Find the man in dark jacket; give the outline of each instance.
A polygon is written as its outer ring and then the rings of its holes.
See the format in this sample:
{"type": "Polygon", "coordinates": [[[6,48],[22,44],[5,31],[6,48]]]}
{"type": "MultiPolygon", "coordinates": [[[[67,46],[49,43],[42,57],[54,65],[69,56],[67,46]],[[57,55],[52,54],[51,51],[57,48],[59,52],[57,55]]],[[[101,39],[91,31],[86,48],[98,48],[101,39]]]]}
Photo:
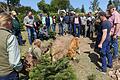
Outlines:
{"type": "Polygon", "coordinates": [[[20,24],[19,20],[16,15],[18,14],[14,11],[11,12],[12,21],[13,31],[14,35],[18,38],[19,45],[22,45],[26,42],[22,40],[22,37],[20,28],[20,24]]]}

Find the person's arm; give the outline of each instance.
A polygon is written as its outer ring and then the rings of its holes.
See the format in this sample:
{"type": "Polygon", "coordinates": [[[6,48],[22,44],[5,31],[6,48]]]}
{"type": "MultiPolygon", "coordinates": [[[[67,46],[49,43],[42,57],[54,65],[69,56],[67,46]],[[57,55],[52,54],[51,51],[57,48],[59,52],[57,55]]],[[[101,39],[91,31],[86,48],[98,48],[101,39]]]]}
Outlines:
{"type": "Polygon", "coordinates": [[[117,36],[117,34],[119,31],[120,27],[120,23],[116,23],[118,24],[115,24],[114,34],[112,35],[117,36]]]}
{"type": "Polygon", "coordinates": [[[98,46],[100,48],[102,48],[102,45],[106,38],[107,34],[107,29],[104,29],[102,30],[103,34],[101,40],[98,46]]]}
{"type": "Polygon", "coordinates": [[[11,35],[7,40],[7,50],[9,57],[9,62],[11,67],[17,71],[20,71],[21,70],[23,66],[21,62],[20,61],[20,51],[18,47],[18,43],[16,37],[13,35],[11,35]]]}
{"type": "Polygon", "coordinates": [[[114,22],[115,30],[114,28],[113,38],[116,38],[117,36],[118,31],[119,33],[120,25],[120,15],[118,16],[119,15],[114,15],[114,22]]]}
{"type": "Polygon", "coordinates": [[[26,17],[25,16],[24,21],[25,26],[30,27],[34,26],[27,23],[29,22],[26,21],[28,21],[26,17]]]}

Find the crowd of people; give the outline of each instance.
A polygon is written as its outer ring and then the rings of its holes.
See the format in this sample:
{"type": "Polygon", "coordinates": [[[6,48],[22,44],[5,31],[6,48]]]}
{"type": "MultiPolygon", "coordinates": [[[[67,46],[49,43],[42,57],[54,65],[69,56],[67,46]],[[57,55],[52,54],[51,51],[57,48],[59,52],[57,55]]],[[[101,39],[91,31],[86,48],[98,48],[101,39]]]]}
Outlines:
{"type": "Polygon", "coordinates": [[[39,20],[37,21],[35,21],[34,17],[31,11],[30,10],[27,14],[27,15],[24,19],[24,23],[27,29],[29,42],[31,44],[33,43],[31,42],[37,38],[41,39],[42,41],[43,39],[43,37],[48,37],[49,39],[49,34],[51,31],[57,33],[57,32],[56,28],[57,26],[59,31],[58,33],[61,37],[62,36],[66,34],[70,34],[75,36],[76,37],[80,37],[80,35],[83,35],[84,37],[88,37],[87,36],[91,38],[93,37],[94,28],[94,24],[95,18],[90,11],[88,14],[82,14],[80,17],[78,13],[67,12],[66,14],[60,14],[57,16],[53,15],[52,17],[48,14],[39,14],[38,17],[39,15],[39,20]],[[42,24],[42,28],[41,26],[42,24]]]}
{"type": "MultiPolygon", "coordinates": [[[[85,37],[89,37],[91,40],[93,37],[93,33],[96,32],[97,34],[95,49],[96,50],[98,50],[100,55],[102,65],[100,69],[102,72],[106,72],[107,71],[107,67],[112,68],[112,65],[113,59],[117,59],[119,54],[118,53],[118,36],[120,36],[120,15],[116,10],[116,8],[112,5],[110,5],[107,11],[108,11],[108,13],[104,12],[100,12],[96,14],[98,16],[93,16],[91,12],[90,12],[87,14],[82,14],[80,17],[78,13],[67,12],[65,15],[53,16],[52,17],[48,14],[39,14],[39,20],[37,21],[36,22],[33,14],[30,10],[24,18],[24,20],[23,22],[26,28],[26,30],[28,34],[28,39],[31,46],[33,43],[33,41],[35,46],[36,44],[36,39],[40,39],[38,40],[37,40],[39,43],[39,49],[40,47],[40,40],[43,40],[45,36],[49,38],[49,34],[51,31],[57,33],[56,28],[57,26],[59,30],[58,35],[63,36],[67,34],[74,35],[72,36],[78,37],[82,36],[85,37]],[[110,48],[113,48],[113,52],[111,52],[110,48]],[[97,21],[98,19],[98,23],[97,21]]],[[[20,52],[18,46],[18,42],[20,46],[25,44],[25,42],[22,37],[20,27],[20,23],[18,18],[17,17],[17,13],[14,11],[13,10],[10,14],[4,13],[0,13],[0,35],[1,33],[0,37],[0,80],[10,80],[8,79],[14,80],[18,80],[18,76],[17,71],[19,71],[21,70],[23,66],[20,60],[20,52]]],[[[37,55],[38,54],[40,50],[36,49],[38,50],[36,54],[37,55]]]]}

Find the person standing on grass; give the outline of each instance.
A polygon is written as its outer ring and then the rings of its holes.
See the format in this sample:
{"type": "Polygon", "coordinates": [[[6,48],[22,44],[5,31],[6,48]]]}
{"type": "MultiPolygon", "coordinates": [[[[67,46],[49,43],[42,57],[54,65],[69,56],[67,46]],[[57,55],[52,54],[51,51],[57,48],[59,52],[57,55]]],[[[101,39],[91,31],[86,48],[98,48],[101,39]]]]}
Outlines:
{"type": "Polygon", "coordinates": [[[88,32],[88,37],[92,39],[93,37],[94,28],[93,23],[95,18],[93,17],[91,11],[90,13],[89,11],[87,20],[88,32]]]}
{"type": "Polygon", "coordinates": [[[22,45],[26,42],[24,41],[23,41],[20,28],[21,27],[20,24],[19,19],[17,17],[17,13],[15,11],[11,11],[12,22],[13,30],[12,28],[13,32],[13,33],[18,39],[19,45],[23,46],[22,45]]]}
{"type": "Polygon", "coordinates": [[[0,38],[0,80],[19,80],[18,71],[22,70],[23,66],[21,62],[20,61],[20,51],[18,47],[18,43],[15,35],[13,35],[11,31],[12,27],[12,19],[10,15],[6,13],[0,13],[0,35],[1,33],[0,38]]]}
{"type": "Polygon", "coordinates": [[[62,15],[58,17],[59,29],[59,35],[63,36],[64,32],[64,16],[62,15]]]}
{"type": "Polygon", "coordinates": [[[27,29],[28,35],[28,37],[30,45],[32,45],[32,43],[37,37],[34,26],[34,17],[31,11],[30,10],[27,14],[27,15],[24,19],[24,23],[27,29]]]}
{"type": "Polygon", "coordinates": [[[106,72],[107,71],[107,67],[112,68],[112,54],[110,52],[110,37],[111,23],[107,20],[106,15],[106,13],[104,12],[100,12],[99,14],[101,21],[101,27],[100,25],[101,29],[101,32],[99,33],[100,35],[99,34],[100,40],[100,41],[98,45],[98,47],[100,50],[100,55],[102,63],[102,70],[101,68],[102,72],[106,72]],[[106,57],[108,60],[108,65],[106,59],[106,57]]]}
{"type": "Polygon", "coordinates": [[[87,24],[87,19],[85,15],[85,13],[83,13],[81,17],[81,33],[83,36],[84,37],[88,36],[87,35],[87,27],[88,29],[87,24]]]}
{"type": "Polygon", "coordinates": [[[81,25],[81,20],[79,16],[79,14],[76,14],[73,20],[74,24],[74,36],[79,37],[80,37],[80,33],[81,25]],[[77,31],[76,32],[76,30],[77,30],[77,31]]]}
{"type": "Polygon", "coordinates": [[[45,21],[48,33],[49,33],[51,28],[50,25],[50,17],[48,13],[45,19],[45,21]]]}
{"type": "Polygon", "coordinates": [[[67,33],[69,30],[70,18],[69,12],[67,12],[64,18],[65,22],[64,25],[65,23],[65,32],[67,33]]]}
{"type": "Polygon", "coordinates": [[[56,16],[52,16],[52,23],[53,21],[52,28],[53,32],[57,31],[56,30],[56,16]]]}
{"type": "Polygon", "coordinates": [[[110,8],[108,10],[111,15],[110,19],[109,17],[109,21],[110,21],[112,25],[111,34],[111,43],[113,47],[114,50],[113,55],[113,59],[119,58],[118,57],[118,36],[120,36],[120,15],[116,10],[115,6],[111,5],[107,8],[110,8]]]}

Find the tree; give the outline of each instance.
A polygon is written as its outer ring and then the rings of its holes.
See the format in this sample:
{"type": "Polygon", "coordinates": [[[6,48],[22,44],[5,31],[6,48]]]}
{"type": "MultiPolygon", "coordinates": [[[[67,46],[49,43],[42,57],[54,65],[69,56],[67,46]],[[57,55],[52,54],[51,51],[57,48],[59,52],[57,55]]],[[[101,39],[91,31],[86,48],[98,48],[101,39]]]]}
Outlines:
{"type": "Polygon", "coordinates": [[[81,11],[81,9],[80,8],[76,8],[75,11],[76,13],[80,13],[81,11]]]}
{"type": "Polygon", "coordinates": [[[90,8],[93,12],[98,11],[99,7],[99,1],[98,0],[94,0],[90,2],[91,4],[90,8]]]}
{"type": "Polygon", "coordinates": [[[0,8],[5,12],[9,13],[10,10],[15,10],[16,7],[19,6],[20,2],[20,0],[4,0],[7,2],[2,2],[5,4],[0,4],[0,8]]]}
{"type": "Polygon", "coordinates": [[[71,7],[72,8],[71,4],[70,6],[70,1],[68,0],[52,0],[51,3],[51,5],[52,11],[56,12],[60,9],[64,9],[65,10],[70,8],[71,7]]]}
{"type": "Polygon", "coordinates": [[[37,12],[33,9],[31,9],[31,7],[26,6],[22,6],[17,8],[14,10],[22,14],[26,13],[25,14],[29,11],[32,11],[33,13],[33,14],[37,12]]]}
{"type": "Polygon", "coordinates": [[[7,4],[3,2],[0,2],[0,12],[6,12],[7,6],[7,4]]]}
{"type": "Polygon", "coordinates": [[[85,13],[85,9],[83,4],[82,6],[81,11],[83,13],[85,13]]]}
{"type": "Polygon", "coordinates": [[[69,10],[72,11],[74,11],[74,7],[70,4],[69,6],[69,10]]]}
{"type": "Polygon", "coordinates": [[[113,3],[117,10],[118,10],[118,8],[120,5],[120,0],[113,0],[113,3]]]}
{"type": "Polygon", "coordinates": [[[45,3],[45,0],[41,0],[41,1],[37,3],[38,8],[44,12],[45,13],[49,12],[50,9],[50,5],[45,3]]]}
{"type": "Polygon", "coordinates": [[[43,55],[42,55],[40,63],[34,68],[32,69],[34,70],[30,71],[29,75],[30,75],[29,79],[32,80],[77,80],[76,76],[72,67],[71,64],[69,64],[70,61],[68,57],[65,57],[55,62],[52,62],[50,56],[50,54],[45,54],[43,55]]]}

